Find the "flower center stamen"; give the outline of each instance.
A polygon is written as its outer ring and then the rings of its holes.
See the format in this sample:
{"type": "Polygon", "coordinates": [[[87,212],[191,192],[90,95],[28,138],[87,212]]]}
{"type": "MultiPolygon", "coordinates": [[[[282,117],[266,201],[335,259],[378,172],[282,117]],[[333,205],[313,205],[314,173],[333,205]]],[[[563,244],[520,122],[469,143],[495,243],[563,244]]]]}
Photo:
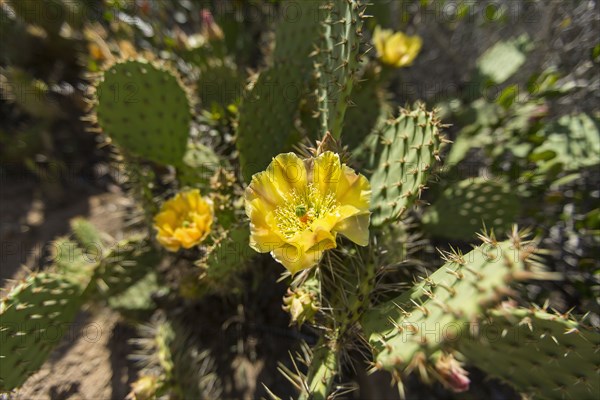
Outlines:
{"type": "Polygon", "coordinates": [[[326,215],[335,212],[338,207],[338,203],[333,193],[322,194],[313,184],[309,184],[305,190],[299,192],[295,190],[288,196],[286,196],[284,204],[275,210],[275,218],[279,229],[286,238],[290,239],[296,234],[310,228],[313,222],[326,215]]]}

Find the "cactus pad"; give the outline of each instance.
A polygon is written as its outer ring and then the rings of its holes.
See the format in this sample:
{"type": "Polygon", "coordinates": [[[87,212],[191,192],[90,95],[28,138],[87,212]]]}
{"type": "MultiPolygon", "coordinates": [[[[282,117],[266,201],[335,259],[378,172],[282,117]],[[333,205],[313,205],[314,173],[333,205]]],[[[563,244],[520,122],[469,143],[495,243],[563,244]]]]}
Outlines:
{"type": "Polygon", "coordinates": [[[439,131],[439,123],[434,113],[425,111],[424,106],[420,105],[412,111],[402,109],[399,117],[388,122],[388,126],[383,129],[378,150],[379,158],[376,169],[370,179],[373,192],[372,203],[372,225],[378,225],[395,220],[419,198],[422,191],[425,187],[429,174],[439,156],[439,150],[443,139],[439,131]]]}
{"type": "Polygon", "coordinates": [[[294,121],[300,99],[296,83],[289,81],[290,73],[290,68],[283,65],[278,65],[261,73],[253,88],[243,101],[240,110],[238,135],[236,145],[240,155],[240,162],[245,182],[250,182],[253,174],[266,168],[273,157],[290,146],[289,142],[294,130],[294,121]]]}
{"type": "Polygon", "coordinates": [[[0,347],[0,391],[9,391],[23,384],[25,380],[43,364],[53,348],[65,334],[79,309],[81,302],[81,288],[78,284],[71,282],[60,275],[53,273],[37,273],[30,276],[16,285],[0,303],[0,337],[2,345],[0,347]]]}
{"type": "Polygon", "coordinates": [[[329,11],[323,25],[322,42],[320,47],[317,51],[316,63],[320,86],[318,93],[320,117],[322,127],[321,136],[325,135],[328,130],[336,140],[341,137],[345,113],[350,101],[350,96],[357,73],[360,60],[360,48],[362,37],[362,31],[364,7],[359,0],[334,0],[327,3],[323,9],[329,11]]]}
{"type": "Polygon", "coordinates": [[[369,79],[355,84],[351,94],[351,102],[346,111],[344,119],[343,139],[343,144],[348,146],[350,150],[356,149],[359,145],[365,141],[366,137],[380,128],[385,122],[388,116],[391,112],[390,107],[385,101],[383,92],[379,87],[378,77],[374,76],[363,76],[362,79],[369,79]]]}
{"type": "Polygon", "coordinates": [[[97,84],[97,95],[96,114],[98,122],[104,133],[109,136],[124,150],[146,159],[165,164],[179,164],[185,153],[191,121],[190,103],[187,93],[179,79],[174,73],[166,68],[150,62],[129,60],[116,63],[106,70],[97,84]]]}
{"type": "Polygon", "coordinates": [[[499,243],[492,239],[464,255],[457,253],[446,254],[447,263],[430,276],[422,277],[422,281],[400,296],[384,303],[365,313],[361,323],[376,357],[376,368],[403,372],[419,353],[430,355],[442,346],[454,341],[468,330],[470,323],[488,307],[497,304],[508,290],[510,281],[539,276],[528,262],[535,246],[515,235],[511,240],[499,243]]]}
{"type": "Polygon", "coordinates": [[[566,316],[553,314],[540,310],[532,310],[508,307],[489,312],[489,318],[483,320],[478,327],[478,335],[474,336],[465,335],[459,343],[459,350],[466,356],[467,360],[490,374],[501,378],[521,391],[532,395],[536,398],[553,399],[591,399],[600,397],[600,380],[598,376],[600,361],[598,354],[600,347],[600,333],[592,331],[566,316]]]}
{"type": "Polygon", "coordinates": [[[221,164],[225,163],[225,160],[221,158],[210,148],[199,143],[189,143],[181,164],[177,169],[178,180],[182,186],[198,187],[202,188],[207,187],[210,179],[221,164]]]}
{"type": "Polygon", "coordinates": [[[480,177],[466,179],[445,189],[442,194],[427,210],[423,218],[424,228],[432,234],[454,239],[469,240],[484,226],[493,226],[497,235],[503,235],[509,230],[511,225],[517,218],[519,211],[519,200],[508,182],[496,178],[488,179],[480,177]]]}

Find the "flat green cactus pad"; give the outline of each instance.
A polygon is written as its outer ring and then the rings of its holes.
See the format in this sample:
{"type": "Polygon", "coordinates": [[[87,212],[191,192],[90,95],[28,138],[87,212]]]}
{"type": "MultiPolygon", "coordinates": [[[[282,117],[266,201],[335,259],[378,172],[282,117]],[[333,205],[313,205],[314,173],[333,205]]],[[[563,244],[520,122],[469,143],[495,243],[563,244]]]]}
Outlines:
{"type": "Polygon", "coordinates": [[[526,53],[530,46],[530,42],[528,37],[525,35],[509,41],[500,41],[486,51],[479,59],[477,63],[480,74],[490,79],[497,84],[502,83],[516,73],[526,60],[526,53]]]}
{"type": "Polygon", "coordinates": [[[349,149],[354,150],[371,134],[376,131],[384,125],[385,121],[391,112],[391,107],[385,101],[385,94],[380,88],[379,77],[370,72],[362,76],[365,81],[356,83],[352,90],[350,99],[352,104],[347,108],[344,118],[342,141],[343,145],[348,145],[349,149]]]}
{"type": "Polygon", "coordinates": [[[430,172],[439,156],[439,150],[443,139],[439,130],[439,123],[433,112],[426,111],[421,104],[414,110],[402,110],[399,117],[388,122],[388,126],[383,129],[378,148],[378,158],[377,167],[371,178],[372,194],[372,225],[378,225],[395,220],[419,198],[422,191],[425,187],[430,172]]]}
{"type": "Polygon", "coordinates": [[[467,360],[491,375],[499,377],[523,392],[533,395],[532,398],[555,399],[600,399],[600,379],[598,375],[600,368],[600,333],[593,331],[566,317],[539,310],[533,310],[509,307],[492,311],[479,325],[475,336],[464,335],[459,343],[459,350],[466,356],[467,360]]]}
{"type": "Polygon", "coordinates": [[[518,197],[508,182],[498,178],[489,178],[477,177],[463,180],[445,189],[442,194],[427,210],[423,218],[424,228],[432,234],[454,239],[469,240],[485,226],[494,228],[497,235],[502,236],[509,231],[511,225],[516,219],[520,210],[518,197]]]}
{"type": "Polygon", "coordinates": [[[463,255],[459,253],[446,254],[447,262],[432,275],[421,277],[421,282],[414,286],[405,293],[366,312],[361,322],[366,337],[373,348],[376,368],[403,372],[419,353],[429,356],[443,346],[452,344],[469,329],[469,322],[475,319],[489,307],[497,304],[508,290],[511,281],[524,278],[534,278],[538,276],[533,268],[528,262],[534,248],[533,244],[525,241],[515,234],[511,240],[499,243],[489,238],[486,243],[463,255]]]}
{"type": "Polygon", "coordinates": [[[27,279],[18,283],[0,303],[0,391],[9,391],[22,385],[28,377],[40,367],[53,349],[68,330],[81,304],[81,287],[77,284],[66,280],[63,276],[53,273],[39,273],[30,275],[27,279]]]}
{"type": "Polygon", "coordinates": [[[130,60],[116,63],[106,70],[97,85],[97,98],[96,113],[98,122],[103,131],[124,150],[146,159],[165,164],[179,164],[185,153],[191,121],[190,102],[186,92],[177,76],[171,71],[154,63],[130,60]]]}
{"type": "Polygon", "coordinates": [[[352,89],[357,76],[358,68],[361,58],[362,29],[365,7],[360,0],[334,0],[326,2],[321,13],[327,11],[322,30],[320,47],[316,51],[316,63],[320,86],[318,93],[321,128],[321,137],[329,131],[336,140],[341,137],[345,114],[348,106],[352,89]]]}
{"type": "Polygon", "coordinates": [[[294,129],[294,120],[298,108],[299,96],[297,82],[290,81],[290,68],[283,65],[277,65],[272,68],[261,73],[254,87],[244,100],[240,108],[239,127],[236,145],[240,155],[240,162],[245,182],[250,182],[253,174],[266,168],[274,156],[284,151],[289,145],[289,141],[294,129]]]}

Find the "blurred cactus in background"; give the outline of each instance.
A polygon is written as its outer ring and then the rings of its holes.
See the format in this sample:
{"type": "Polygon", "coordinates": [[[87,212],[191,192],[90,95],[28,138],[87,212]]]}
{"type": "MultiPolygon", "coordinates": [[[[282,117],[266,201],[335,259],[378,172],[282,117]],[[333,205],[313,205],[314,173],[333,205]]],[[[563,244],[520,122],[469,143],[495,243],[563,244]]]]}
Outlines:
{"type": "Polygon", "coordinates": [[[0,73],[3,115],[10,116],[0,126],[1,157],[28,165],[42,153],[58,158],[64,155],[52,133],[66,120],[77,133],[67,138],[77,156],[86,157],[85,140],[117,176],[113,182],[130,201],[123,230],[113,237],[82,218],[71,220],[71,234],[56,239],[48,266],[6,286],[0,305],[0,391],[14,394],[43,364],[80,311],[111,309],[136,330],[131,357],[138,369],[127,399],[295,398],[318,400],[371,396],[364,375],[376,373],[390,380],[401,398],[431,397],[440,391],[481,394],[481,375],[500,379],[493,384],[531,398],[595,398],[600,395],[598,348],[600,344],[598,260],[589,249],[600,244],[595,167],[600,163],[600,115],[581,110],[554,116],[550,102],[571,90],[548,66],[526,78],[526,94],[517,79],[537,44],[526,33],[492,45],[474,61],[469,79],[477,93],[419,100],[402,89],[415,72],[435,62],[427,48],[444,37],[427,29],[458,30],[473,9],[459,1],[454,20],[434,28],[411,18],[438,3],[421,1],[367,3],[360,0],[192,2],[188,1],[0,1],[3,44],[0,73]],[[499,90],[493,101],[481,93],[492,87],[499,90]],[[557,259],[576,252],[574,266],[557,259]],[[46,9],[56,10],[58,18],[45,18],[46,9]],[[17,130],[10,121],[24,121],[17,130]],[[47,341],[51,329],[59,334],[47,341]]]}

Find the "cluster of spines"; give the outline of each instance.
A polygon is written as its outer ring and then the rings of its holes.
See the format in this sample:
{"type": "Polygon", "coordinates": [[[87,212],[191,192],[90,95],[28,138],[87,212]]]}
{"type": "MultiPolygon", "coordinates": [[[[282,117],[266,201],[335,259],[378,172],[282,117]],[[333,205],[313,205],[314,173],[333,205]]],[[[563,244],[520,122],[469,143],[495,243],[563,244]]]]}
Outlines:
{"type": "Polygon", "coordinates": [[[103,298],[109,298],[121,294],[134,284],[145,276],[155,268],[159,261],[159,254],[149,242],[149,241],[140,236],[123,240],[115,244],[100,261],[92,277],[93,286],[90,289],[90,295],[98,295],[103,298]]]}
{"type": "Polygon", "coordinates": [[[434,112],[427,112],[422,104],[418,104],[414,110],[400,109],[400,117],[388,121],[387,127],[383,128],[378,149],[379,161],[371,179],[373,194],[373,225],[379,225],[397,220],[412,204],[419,199],[435,163],[440,161],[440,147],[446,140],[440,132],[441,124],[434,112]]]}

